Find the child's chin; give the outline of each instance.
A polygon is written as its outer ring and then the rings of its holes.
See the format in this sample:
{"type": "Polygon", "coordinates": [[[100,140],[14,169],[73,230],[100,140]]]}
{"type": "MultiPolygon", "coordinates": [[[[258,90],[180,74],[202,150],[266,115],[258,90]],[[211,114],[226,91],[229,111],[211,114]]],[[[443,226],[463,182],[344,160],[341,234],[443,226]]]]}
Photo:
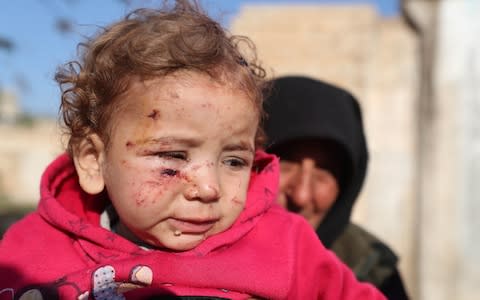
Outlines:
{"type": "Polygon", "coordinates": [[[168,239],[168,240],[162,242],[163,248],[166,248],[172,251],[186,251],[190,250],[194,248],[203,242],[205,239],[203,235],[197,235],[181,234],[183,235],[173,237],[168,239]]]}

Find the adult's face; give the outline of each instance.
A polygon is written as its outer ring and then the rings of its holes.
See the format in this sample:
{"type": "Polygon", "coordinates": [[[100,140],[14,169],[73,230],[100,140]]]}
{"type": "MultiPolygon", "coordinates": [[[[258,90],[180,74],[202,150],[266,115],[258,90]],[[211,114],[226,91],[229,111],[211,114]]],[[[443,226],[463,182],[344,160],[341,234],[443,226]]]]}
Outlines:
{"type": "Polygon", "coordinates": [[[335,162],[335,156],[328,150],[323,142],[310,140],[308,141],[298,141],[285,144],[278,151],[274,150],[273,152],[280,156],[281,173],[280,180],[280,190],[278,202],[292,212],[298,213],[305,217],[314,228],[318,227],[336,200],[339,193],[339,185],[332,171],[340,165],[335,162]]]}

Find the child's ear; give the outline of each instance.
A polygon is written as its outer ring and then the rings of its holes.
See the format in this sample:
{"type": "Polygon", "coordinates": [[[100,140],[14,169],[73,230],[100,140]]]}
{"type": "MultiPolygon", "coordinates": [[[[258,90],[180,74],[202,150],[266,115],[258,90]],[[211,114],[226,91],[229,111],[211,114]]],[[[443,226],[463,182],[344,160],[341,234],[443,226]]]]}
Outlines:
{"type": "Polygon", "coordinates": [[[80,185],[84,191],[90,194],[97,194],[103,191],[105,185],[103,176],[102,167],[105,157],[105,145],[97,134],[91,134],[81,142],[73,151],[74,161],[75,166],[79,179],[80,185]]]}

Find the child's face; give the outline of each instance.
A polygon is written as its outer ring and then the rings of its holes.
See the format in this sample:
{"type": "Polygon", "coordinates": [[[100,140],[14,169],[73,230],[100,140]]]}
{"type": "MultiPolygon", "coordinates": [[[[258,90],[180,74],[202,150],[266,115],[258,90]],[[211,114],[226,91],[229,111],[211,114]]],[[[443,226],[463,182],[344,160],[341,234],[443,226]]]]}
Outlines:
{"type": "Polygon", "coordinates": [[[187,250],[196,246],[209,236],[223,231],[231,226],[244,208],[254,154],[254,141],[258,123],[258,119],[251,100],[241,91],[227,88],[198,73],[189,72],[143,82],[135,81],[127,93],[117,100],[122,103],[121,112],[115,114],[110,146],[99,158],[101,174],[111,200],[125,226],[139,238],[150,244],[175,250],[187,250]]]}

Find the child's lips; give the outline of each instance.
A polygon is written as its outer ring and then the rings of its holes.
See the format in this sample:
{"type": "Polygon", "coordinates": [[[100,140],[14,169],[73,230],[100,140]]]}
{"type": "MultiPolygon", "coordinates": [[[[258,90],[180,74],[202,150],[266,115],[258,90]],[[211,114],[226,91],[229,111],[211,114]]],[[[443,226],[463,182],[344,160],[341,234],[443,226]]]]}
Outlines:
{"type": "Polygon", "coordinates": [[[172,227],[179,231],[183,234],[202,234],[210,230],[215,224],[218,220],[217,219],[199,220],[186,219],[174,218],[169,218],[169,222],[172,227]]]}

